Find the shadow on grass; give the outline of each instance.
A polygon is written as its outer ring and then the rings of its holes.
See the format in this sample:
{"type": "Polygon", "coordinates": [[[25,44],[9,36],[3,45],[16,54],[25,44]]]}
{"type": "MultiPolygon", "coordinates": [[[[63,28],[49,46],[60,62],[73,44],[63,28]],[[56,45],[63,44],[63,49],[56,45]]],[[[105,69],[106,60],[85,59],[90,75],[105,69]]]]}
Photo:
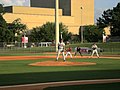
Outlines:
{"type": "Polygon", "coordinates": [[[65,81],[80,80],[85,80],[100,79],[111,79],[120,78],[120,70],[96,70],[98,71],[94,70],[92,71],[72,71],[56,72],[50,72],[36,73],[38,72],[34,73],[29,73],[13,74],[0,74],[0,86],[12,85],[25,84],[39,83],[52,82],[65,81]]]}

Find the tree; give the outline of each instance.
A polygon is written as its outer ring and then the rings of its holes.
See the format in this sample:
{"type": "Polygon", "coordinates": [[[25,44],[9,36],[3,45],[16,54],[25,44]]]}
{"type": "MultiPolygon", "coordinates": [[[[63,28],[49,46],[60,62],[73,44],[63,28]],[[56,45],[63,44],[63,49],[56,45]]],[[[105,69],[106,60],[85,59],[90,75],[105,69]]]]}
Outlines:
{"type": "Polygon", "coordinates": [[[13,41],[20,41],[21,39],[22,33],[23,35],[26,31],[27,27],[26,25],[21,23],[21,19],[19,18],[16,19],[11,23],[8,24],[8,29],[14,33],[14,36],[13,41]],[[15,34],[19,35],[16,37],[15,34]]]}
{"type": "Polygon", "coordinates": [[[5,13],[4,8],[2,4],[0,4],[0,14],[3,15],[5,13]]]}
{"type": "Polygon", "coordinates": [[[26,25],[21,23],[21,19],[19,18],[15,19],[11,24],[12,26],[11,27],[15,32],[19,34],[21,30],[23,33],[27,28],[27,26],[26,25]]]}
{"type": "Polygon", "coordinates": [[[20,31],[24,32],[26,29],[26,25],[21,23],[21,19],[19,18],[15,20],[11,23],[7,24],[7,23],[3,17],[3,16],[5,13],[4,8],[2,4],[0,4],[0,42],[11,42],[15,41],[15,39],[18,41],[18,36],[16,39],[15,37],[15,33],[17,33],[17,35],[20,35],[20,31]]]}
{"type": "MultiPolygon", "coordinates": [[[[42,25],[42,26],[34,28],[33,29],[31,32],[30,36],[30,40],[34,42],[46,42],[55,40],[55,23],[50,22],[46,22],[48,23],[42,25]]],[[[71,33],[68,33],[68,31],[67,26],[62,24],[62,23],[59,24],[60,32],[58,33],[62,32],[64,41],[69,41],[67,40],[71,39],[71,33]]]]}
{"type": "Polygon", "coordinates": [[[113,21],[112,19],[111,27],[112,25],[111,31],[111,35],[114,36],[120,36],[120,3],[118,3],[116,7],[113,8],[112,17],[113,21]]]}
{"type": "Polygon", "coordinates": [[[101,42],[102,40],[103,29],[99,29],[97,26],[93,25],[87,25],[89,26],[84,26],[84,33],[83,31],[84,35],[84,41],[91,42],[101,42]]]}
{"type": "Polygon", "coordinates": [[[104,28],[110,26],[112,21],[112,11],[113,10],[109,9],[105,11],[104,11],[101,18],[100,16],[98,20],[97,18],[97,26],[100,28],[104,28]]]}
{"type": "Polygon", "coordinates": [[[117,6],[112,9],[109,9],[103,12],[102,17],[99,17],[99,19],[97,19],[97,26],[100,28],[104,28],[110,26],[111,28],[111,35],[114,36],[120,36],[120,3],[118,3],[117,6]]]}
{"type": "MultiPolygon", "coordinates": [[[[68,32],[68,27],[62,23],[60,23],[59,26],[59,31],[60,29],[59,33],[61,34],[62,31],[62,36],[65,42],[66,41],[70,41],[71,39],[72,33],[70,32],[68,32]]],[[[61,38],[60,34],[59,37],[60,38],[61,38]]]]}
{"type": "Polygon", "coordinates": [[[6,29],[7,28],[7,24],[4,18],[3,19],[4,9],[2,4],[0,4],[0,29],[6,29]]]}
{"type": "Polygon", "coordinates": [[[8,30],[6,21],[5,20],[3,17],[4,11],[4,9],[1,3],[0,6],[0,42],[10,42],[12,38],[11,34],[12,36],[12,32],[8,30]]]}

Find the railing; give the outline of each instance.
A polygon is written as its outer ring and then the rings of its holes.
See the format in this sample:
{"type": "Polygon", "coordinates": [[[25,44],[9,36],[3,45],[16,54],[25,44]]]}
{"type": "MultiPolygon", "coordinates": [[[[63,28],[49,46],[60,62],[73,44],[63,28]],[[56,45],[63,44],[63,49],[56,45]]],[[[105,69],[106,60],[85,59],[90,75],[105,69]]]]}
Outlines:
{"type": "Polygon", "coordinates": [[[45,46],[46,47],[51,46],[52,42],[41,42],[38,44],[42,47],[45,46]]]}
{"type": "MultiPolygon", "coordinates": [[[[24,48],[24,43],[18,42],[17,43],[13,42],[8,43],[4,42],[0,42],[0,48],[9,48],[14,47],[18,48],[16,47],[20,48],[24,48]]],[[[52,45],[52,42],[28,42],[30,43],[26,43],[26,47],[28,48],[33,47],[40,47],[38,46],[43,47],[47,47],[52,45]]]]}
{"type": "Polygon", "coordinates": [[[15,43],[15,42],[6,43],[4,42],[0,42],[0,53],[7,54],[8,53],[12,53],[10,54],[14,53],[12,54],[17,53],[34,53],[49,52],[55,52],[55,46],[52,46],[52,42],[39,42],[41,43],[36,42],[32,42],[26,43],[26,48],[25,48],[23,43],[19,42],[15,43]]]}

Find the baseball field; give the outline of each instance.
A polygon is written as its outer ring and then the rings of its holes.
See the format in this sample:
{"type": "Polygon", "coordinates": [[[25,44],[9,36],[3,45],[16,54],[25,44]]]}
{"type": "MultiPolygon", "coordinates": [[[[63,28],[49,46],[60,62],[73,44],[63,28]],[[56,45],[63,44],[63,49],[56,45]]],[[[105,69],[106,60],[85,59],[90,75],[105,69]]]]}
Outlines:
{"type": "MultiPolygon", "coordinates": [[[[63,62],[62,57],[60,58],[58,62],[55,61],[55,57],[51,56],[46,57],[40,56],[1,56],[0,61],[0,84],[1,88],[0,89],[2,90],[8,87],[2,87],[5,86],[17,85],[30,84],[44,83],[53,82],[72,81],[86,80],[90,80],[113,79],[118,79],[120,82],[120,57],[102,57],[102,56],[99,58],[93,57],[95,58],[90,58],[87,56],[79,57],[81,56],[73,57],[73,59],[69,58],[67,58],[67,61],[63,63],[73,62],[75,63],[78,62],[83,63],[87,62],[96,63],[92,65],[88,65],[64,66],[31,66],[30,64],[38,62],[42,62],[49,61],[57,63],[61,63],[63,62]]],[[[113,82],[113,89],[114,87],[114,86],[120,84],[120,83],[114,83],[114,80],[113,82]]],[[[76,86],[70,86],[74,88],[76,86]]],[[[76,88],[80,88],[78,85],[76,88]]],[[[105,84],[108,86],[109,86],[109,84],[105,84]]],[[[88,89],[83,89],[86,90],[88,89]]],[[[13,88],[12,90],[14,90],[13,88]]],[[[17,88],[16,90],[18,90],[17,88]]],[[[65,88],[64,90],[66,90],[65,88]]],[[[5,89],[6,90],[8,89],[5,89]]]]}
{"type": "Polygon", "coordinates": [[[0,90],[115,90],[120,90],[120,86],[119,88],[120,82],[120,58],[119,54],[109,55],[100,55],[100,59],[95,56],[92,58],[89,57],[89,55],[85,55],[82,57],[78,55],[79,56],[74,57],[71,59],[70,57],[66,58],[66,62],[63,62],[63,60],[62,55],[59,60],[60,61],[56,61],[56,54],[55,52],[49,53],[44,52],[35,54],[36,53],[29,53],[29,54],[24,52],[24,53],[19,54],[17,53],[13,53],[15,54],[10,53],[6,55],[1,54],[0,59],[0,90]]]}

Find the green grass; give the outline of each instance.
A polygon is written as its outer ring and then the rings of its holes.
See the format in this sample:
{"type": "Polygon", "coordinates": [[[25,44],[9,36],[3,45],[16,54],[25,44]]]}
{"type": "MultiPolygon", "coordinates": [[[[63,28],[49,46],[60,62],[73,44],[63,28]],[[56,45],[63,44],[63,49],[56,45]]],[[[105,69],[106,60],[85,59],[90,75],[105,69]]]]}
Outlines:
{"type": "MultiPolygon", "coordinates": [[[[57,66],[48,67],[50,66],[46,67],[42,66],[41,67],[35,66],[29,66],[28,64],[36,62],[40,62],[42,61],[49,60],[47,59],[31,60],[21,60],[13,61],[15,60],[11,61],[0,61],[0,74],[4,74],[19,73],[24,73],[29,72],[27,73],[36,72],[51,72],[66,71],[75,71],[73,70],[78,71],[93,70],[116,70],[118,69],[119,71],[120,67],[120,60],[116,59],[112,59],[96,58],[88,58],[86,59],[67,59],[68,61],[77,62],[93,62],[97,63],[97,65],[87,66],[62,66],[58,67],[60,66],[55,67],[57,66]]],[[[54,60],[56,59],[48,59],[50,60],[54,60]]],[[[59,60],[62,61],[62,59],[59,60]]]]}
{"type": "MultiPolygon", "coordinates": [[[[29,60],[11,61],[0,61],[0,85],[8,85],[32,83],[50,82],[57,81],[63,81],[80,80],[103,79],[116,78],[120,78],[120,60],[116,59],[106,59],[98,58],[96,59],[90,58],[86,59],[66,59],[73,62],[96,62],[97,64],[98,65],[88,66],[65,66],[59,67],[61,66],[55,67],[45,67],[29,66],[28,64],[32,63],[37,62],[48,60],[48,59],[44,59],[34,60],[29,60]]],[[[54,59],[50,59],[49,60],[56,60],[54,59]]],[[[61,58],[60,60],[62,60],[61,58]]]]}
{"type": "Polygon", "coordinates": [[[91,85],[93,84],[89,85],[80,85],[68,86],[54,87],[49,87],[42,90],[120,90],[120,83],[108,83],[106,84],[97,84],[91,85]]]}

